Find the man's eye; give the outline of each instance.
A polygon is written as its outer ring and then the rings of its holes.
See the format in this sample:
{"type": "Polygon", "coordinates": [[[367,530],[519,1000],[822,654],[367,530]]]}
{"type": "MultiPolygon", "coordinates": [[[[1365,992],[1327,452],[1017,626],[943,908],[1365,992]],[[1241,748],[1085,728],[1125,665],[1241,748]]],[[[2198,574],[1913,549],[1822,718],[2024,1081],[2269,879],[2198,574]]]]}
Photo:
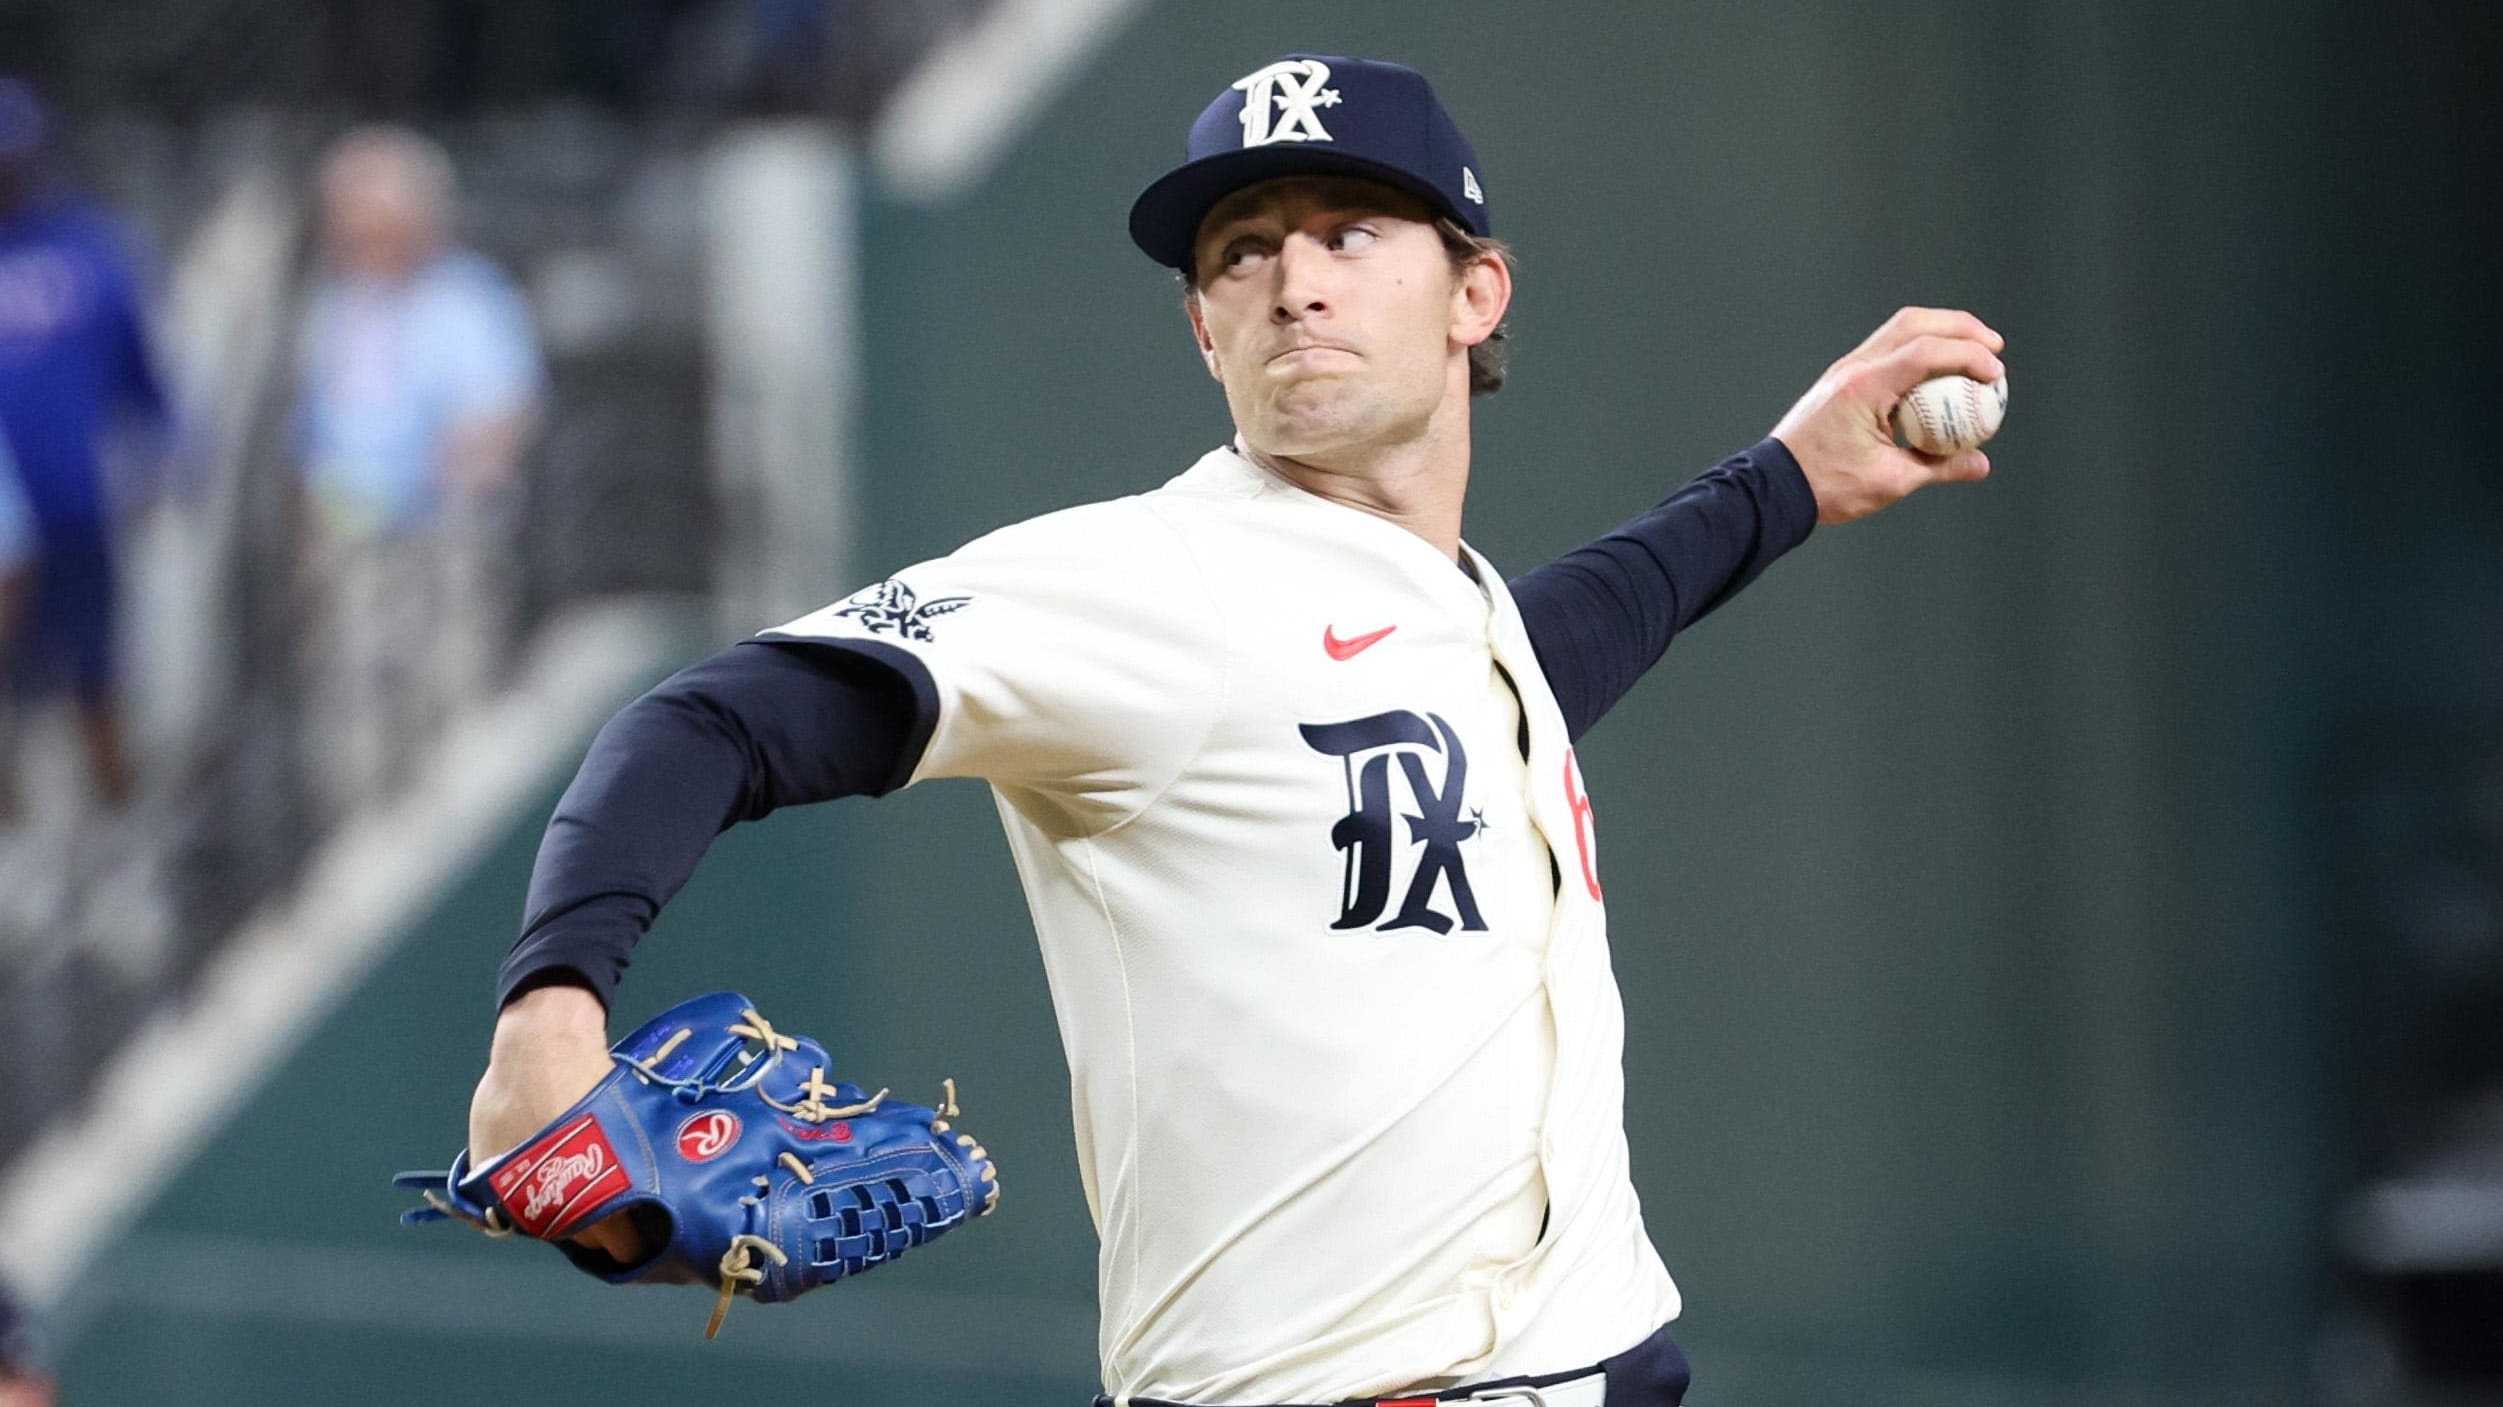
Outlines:
{"type": "Polygon", "coordinates": [[[1359,250],[1367,247],[1377,240],[1376,231],[1366,226],[1351,226],[1336,232],[1332,237],[1331,248],[1339,250],[1359,250]]]}
{"type": "Polygon", "coordinates": [[[1247,242],[1228,247],[1223,256],[1223,262],[1228,268],[1240,267],[1262,252],[1256,244],[1247,242]]]}

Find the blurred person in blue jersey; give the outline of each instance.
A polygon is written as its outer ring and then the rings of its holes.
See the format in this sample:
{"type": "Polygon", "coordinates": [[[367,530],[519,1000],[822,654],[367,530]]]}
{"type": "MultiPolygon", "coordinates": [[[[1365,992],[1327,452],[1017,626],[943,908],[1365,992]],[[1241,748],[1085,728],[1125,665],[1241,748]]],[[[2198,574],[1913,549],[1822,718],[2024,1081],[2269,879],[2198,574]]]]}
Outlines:
{"type": "Polygon", "coordinates": [[[0,433],[0,670],[5,670],[11,646],[31,584],[36,552],[35,524],[6,435],[0,433]]]}
{"type": "Polygon", "coordinates": [[[119,415],[161,424],[167,408],[143,326],[137,282],[117,225],[92,205],[47,183],[41,171],[48,117],[27,84],[0,76],[0,429],[9,440],[34,528],[35,558],[9,667],[11,692],[19,702],[66,691],[75,698],[93,786],[109,805],[127,802],[134,787],[116,703],[117,578],[113,540],[114,499],[103,471],[101,443],[119,415]]]}
{"type": "MultiPolygon", "coordinates": [[[[0,427],[17,465],[16,482],[31,528],[31,553],[0,605],[15,605],[15,630],[6,654],[12,703],[67,691],[74,696],[95,789],[115,806],[130,798],[132,779],[115,700],[117,596],[112,500],[102,468],[101,439],[117,413],[161,422],[166,402],[150,356],[133,272],[117,225],[88,203],[49,184],[42,175],[48,116],[26,83],[0,76],[0,427]]],[[[5,792],[6,750],[0,750],[0,792],[5,792]]]]}
{"type": "Polygon", "coordinates": [[[51,1407],[55,1400],[53,1381],[44,1363],[31,1321],[18,1307],[5,1284],[0,1284],[0,1407],[51,1407]]]}
{"type": "MultiPolygon", "coordinates": [[[[0,678],[6,674],[25,604],[31,590],[35,559],[35,526],[5,434],[0,432],[0,678]]],[[[15,819],[16,801],[5,768],[0,768],[0,829],[15,819]]],[[[5,712],[6,702],[0,699],[0,714],[5,712]]]]}
{"type": "Polygon", "coordinates": [[[314,595],[315,769],[341,812],[404,781],[417,747],[449,713],[485,692],[506,641],[517,476],[539,423],[545,377],[527,303],[501,269],[453,240],[455,177],[451,160],[435,142],[406,129],[375,125],[349,131],[330,146],[319,174],[325,265],[300,329],[302,439],[306,577],[314,595]]]}

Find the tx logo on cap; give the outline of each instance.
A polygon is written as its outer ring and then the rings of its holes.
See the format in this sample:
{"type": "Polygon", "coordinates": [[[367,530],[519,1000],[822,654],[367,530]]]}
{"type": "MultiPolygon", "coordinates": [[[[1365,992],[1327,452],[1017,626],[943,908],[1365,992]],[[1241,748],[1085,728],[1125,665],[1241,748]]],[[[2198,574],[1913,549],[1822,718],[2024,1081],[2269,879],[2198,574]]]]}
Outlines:
{"type": "Polygon", "coordinates": [[[1265,66],[1230,85],[1246,94],[1240,118],[1244,131],[1242,146],[1249,148],[1282,141],[1334,141],[1321,123],[1317,108],[1337,106],[1341,98],[1338,90],[1323,88],[1331,73],[1327,65],[1315,59],[1289,59],[1265,66]]]}

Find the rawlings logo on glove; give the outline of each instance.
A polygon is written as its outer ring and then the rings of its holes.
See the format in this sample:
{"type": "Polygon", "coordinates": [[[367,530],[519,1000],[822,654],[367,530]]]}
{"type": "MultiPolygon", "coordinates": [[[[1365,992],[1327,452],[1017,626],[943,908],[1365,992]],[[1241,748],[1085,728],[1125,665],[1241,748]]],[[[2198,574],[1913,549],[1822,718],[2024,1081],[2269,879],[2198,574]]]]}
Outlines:
{"type": "Polygon", "coordinates": [[[546,1238],[572,1229],[577,1208],[587,1209],[629,1188],[628,1180],[595,1116],[587,1114],[540,1137],[502,1161],[490,1175],[490,1183],[520,1231],[532,1237],[546,1238]]]}
{"type": "Polygon", "coordinates": [[[673,1006],[611,1049],[612,1073],[547,1128],[484,1167],[472,1168],[465,1149],[445,1173],[403,1173],[394,1181],[421,1190],[427,1205],[402,1214],[407,1224],[458,1217],[495,1236],[519,1234],[554,1242],[578,1267],[613,1283],[716,1283],[721,1293],[705,1336],[715,1335],[735,1294],[774,1303],[889,1261],[998,1205],[997,1170],[975,1139],[953,1131],[953,1081],[935,1110],[825,1079],[832,1062],[819,1042],[777,1032],[742,995],[718,992],[673,1006]],[[627,1266],[561,1238],[621,1211],[633,1213],[660,1249],[627,1266]]]}

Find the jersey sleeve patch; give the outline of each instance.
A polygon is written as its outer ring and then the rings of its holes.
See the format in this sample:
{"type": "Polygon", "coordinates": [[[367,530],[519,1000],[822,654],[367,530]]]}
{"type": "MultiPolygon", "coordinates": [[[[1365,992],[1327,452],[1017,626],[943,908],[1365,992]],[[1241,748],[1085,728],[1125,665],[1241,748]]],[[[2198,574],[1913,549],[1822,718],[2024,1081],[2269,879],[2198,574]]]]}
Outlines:
{"type": "Polygon", "coordinates": [[[1156,795],[1202,742],[1221,695],[1227,648],[1224,624],[1189,548],[1163,519],[1134,500],[1118,500],[1031,519],[976,540],[948,556],[919,563],[765,635],[769,639],[821,643],[911,658],[925,668],[938,714],[912,780],[969,775],[1008,789],[1050,829],[1081,832],[1116,824],[1156,795]]]}
{"type": "Polygon", "coordinates": [[[870,635],[891,635],[919,643],[934,643],[933,624],[940,618],[966,608],[975,600],[970,594],[942,595],[923,600],[911,585],[900,578],[890,578],[849,597],[832,611],[832,618],[852,621],[870,635]]]}

